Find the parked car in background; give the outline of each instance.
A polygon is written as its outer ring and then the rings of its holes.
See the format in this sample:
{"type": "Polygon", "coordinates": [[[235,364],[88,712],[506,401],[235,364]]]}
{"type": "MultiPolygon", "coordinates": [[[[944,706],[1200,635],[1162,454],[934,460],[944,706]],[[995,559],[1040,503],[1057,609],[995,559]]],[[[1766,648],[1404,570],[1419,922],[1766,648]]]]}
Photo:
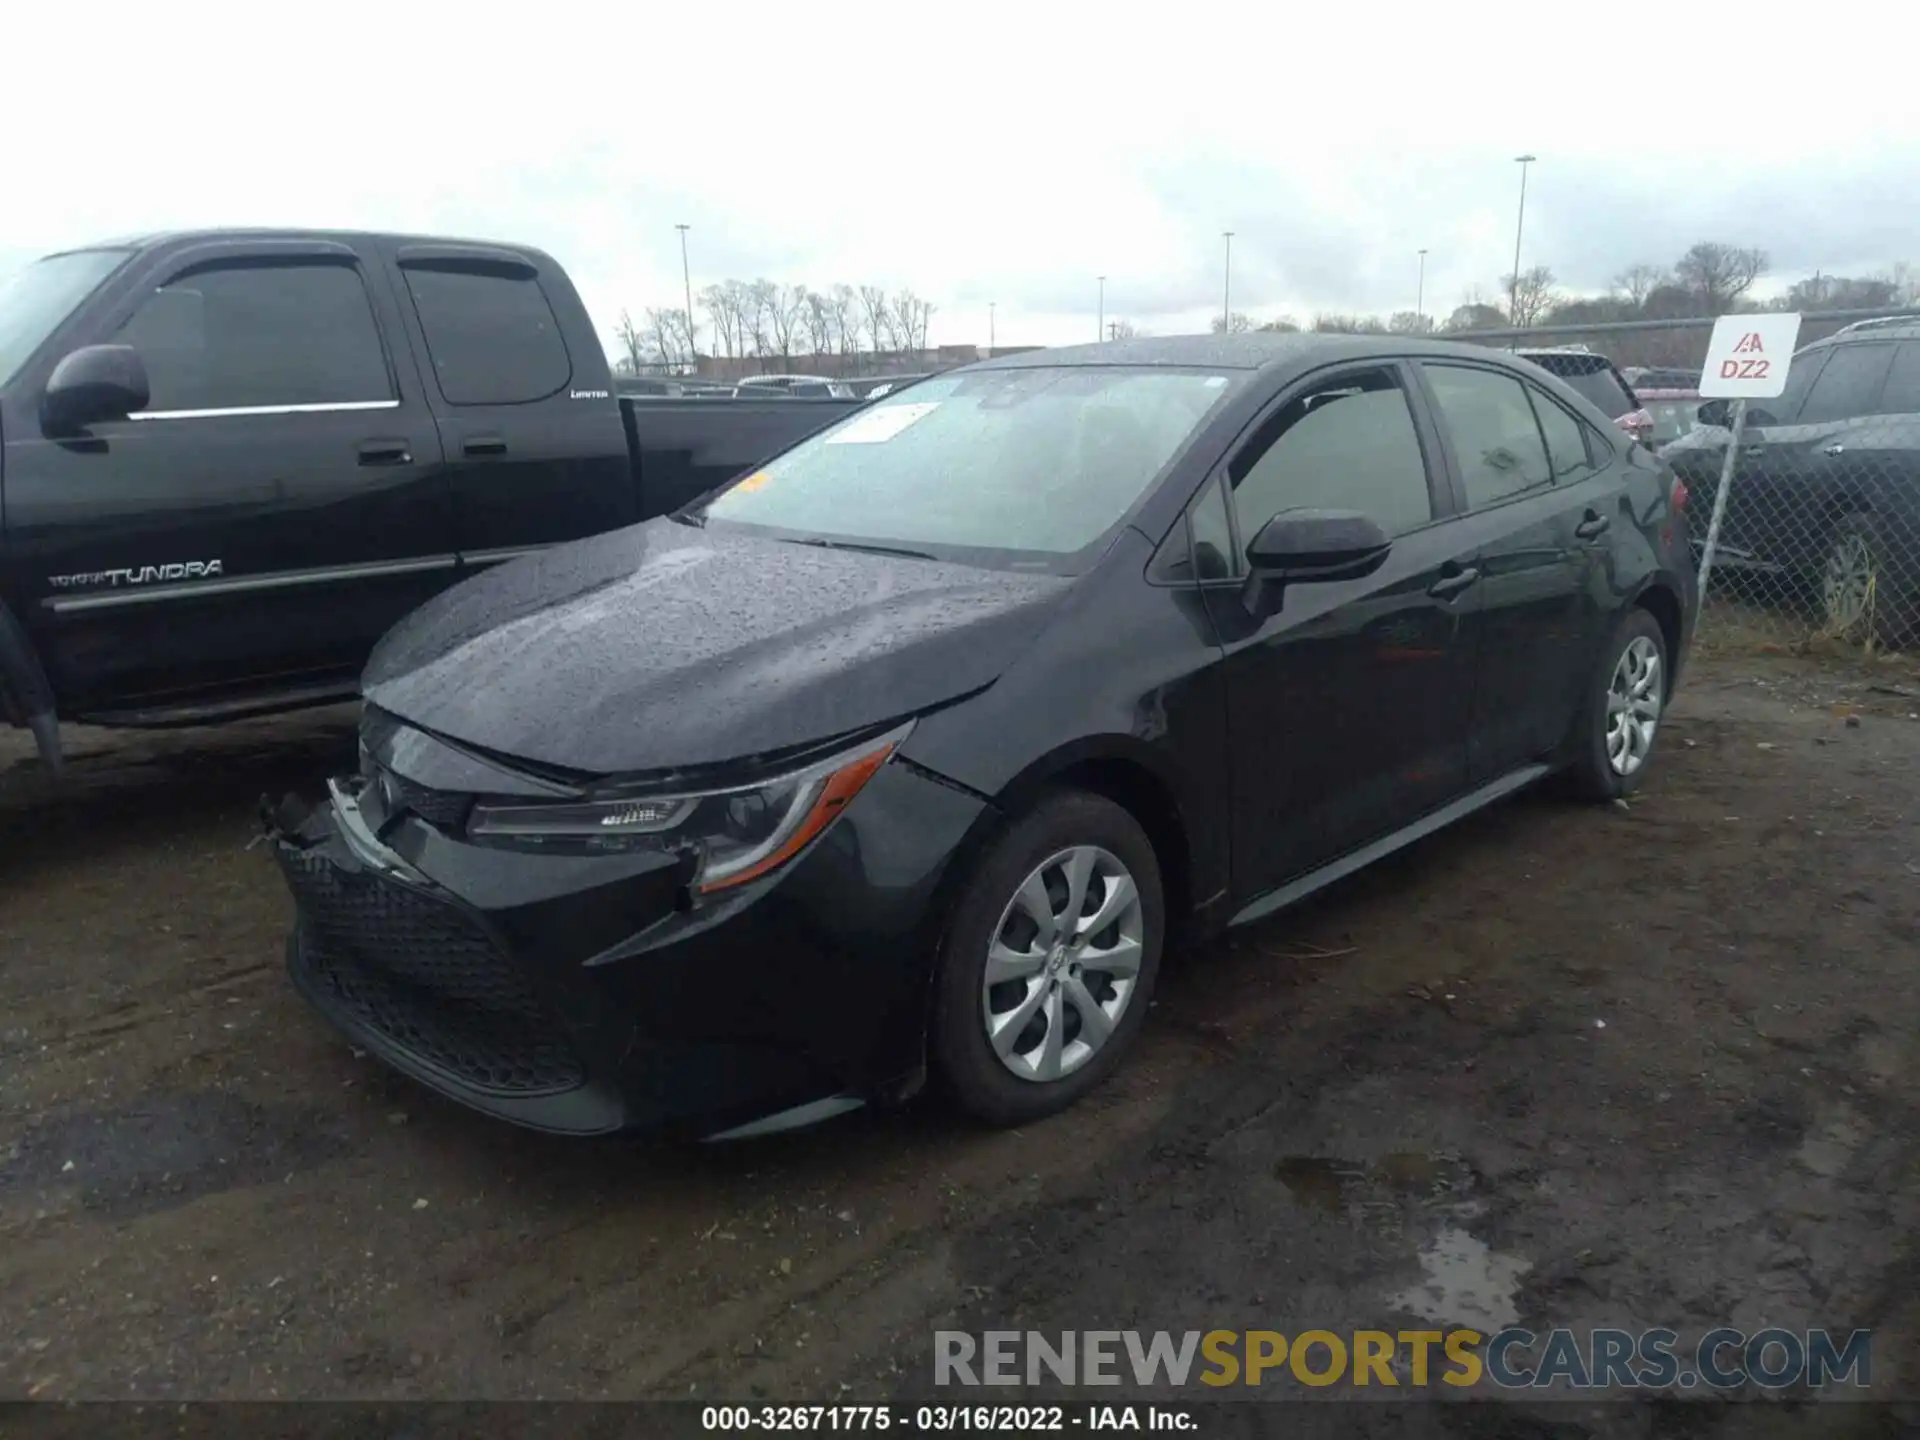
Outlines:
{"type": "Polygon", "coordinates": [[[822,398],[851,399],[858,398],[856,391],[847,382],[826,377],[802,375],[776,375],[752,376],[740,381],[737,388],[740,393],[755,393],[769,391],[797,398],[822,398]]]}
{"type": "Polygon", "coordinates": [[[1697,389],[1701,376],[1699,367],[1656,366],[1652,367],[1624,367],[1620,373],[1637,396],[1644,400],[1648,391],[1676,391],[1697,389]]]}
{"type": "Polygon", "coordinates": [[[1691,431],[1698,425],[1697,412],[1702,399],[1695,385],[1666,389],[1636,388],[1636,397],[1653,422],[1650,437],[1646,443],[1658,448],[1691,431]]]}
{"type": "Polygon", "coordinates": [[[906,386],[926,378],[932,371],[864,379],[851,382],[862,399],[874,399],[893,393],[906,386]]]}
{"type": "Polygon", "coordinates": [[[709,1138],[766,1133],[937,1084],[982,1121],[1018,1125],[1069,1106],[1113,1071],[1145,1022],[1168,941],[1253,921],[1556,771],[1603,800],[1640,785],[1692,633],[1696,589],[1674,474],[1567,384],[1496,351],[1398,336],[1249,335],[1121,342],[1020,354],[941,374],[863,408],[687,510],[502,567],[434,599],[387,637],[367,667],[360,770],[334,780],[317,810],[285,802],[267,826],[298,911],[289,960],[299,991],[355,1044],[466,1105],[524,1125],[572,1134],[666,1125],[709,1138]]]}
{"type": "Polygon", "coordinates": [[[31,728],[44,758],[59,764],[58,719],[141,726],[193,724],[351,697],[373,642],[408,610],[455,581],[508,559],[674,509],[843,413],[852,401],[793,403],[771,397],[729,403],[617,394],[596,330],[562,268],[529,247],[392,235],[263,230],[177,233],[73,250],[30,264],[0,291],[0,715],[31,728]]]}
{"type": "Polygon", "coordinates": [[[1515,353],[1561,379],[1598,407],[1626,434],[1643,443],[1650,443],[1655,423],[1622,373],[1610,360],[1581,346],[1517,349],[1515,353]]]}
{"type": "MultiPolygon", "coordinates": [[[[1899,646],[1920,629],[1920,321],[1863,321],[1802,348],[1792,359],[1784,393],[1775,400],[1750,400],[1714,562],[1716,574],[1765,578],[1764,588],[1781,598],[1811,595],[1821,607],[1829,631],[1899,646]]],[[[1713,400],[1699,405],[1700,427],[1664,447],[1660,453],[1709,502],[1695,508],[1695,543],[1701,544],[1730,438],[1729,401],[1713,400]]]]}

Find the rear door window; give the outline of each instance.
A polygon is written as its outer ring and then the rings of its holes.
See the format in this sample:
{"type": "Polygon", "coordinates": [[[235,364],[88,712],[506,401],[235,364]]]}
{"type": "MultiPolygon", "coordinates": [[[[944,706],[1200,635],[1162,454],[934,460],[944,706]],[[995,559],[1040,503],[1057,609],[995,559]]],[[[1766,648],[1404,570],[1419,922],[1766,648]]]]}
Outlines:
{"type": "Polygon", "coordinates": [[[449,404],[479,406],[528,404],[559,394],[571,380],[571,362],[555,315],[535,276],[529,271],[473,267],[445,267],[415,263],[403,268],[442,395],[449,404]]]}
{"type": "Polygon", "coordinates": [[[1443,424],[1451,440],[1470,508],[1479,508],[1552,482],[1553,475],[1541,429],[1522,382],[1516,377],[1484,369],[1429,363],[1425,367],[1443,424]]]}
{"type": "Polygon", "coordinates": [[[1883,389],[1877,411],[1882,414],[1897,415],[1920,414],[1920,343],[1904,343],[1897,346],[1883,389]]]}
{"type": "MultiPolygon", "coordinates": [[[[1887,344],[1856,344],[1835,346],[1826,365],[1808,393],[1796,423],[1815,424],[1849,419],[1874,413],[1878,407],[1883,385],[1890,369],[1894,346],[1887,344]]],[[[1754,402],[1764,409],[1767,402],[1754,402]]]]}
{"type": "Polygon", "coordinates": [[[1560,405],[1539,390],[1529,386],[1526,393],[1532,402],[1544,436],[1554,480],[1560,484],[1577,478],[1592,467],[1586,428],[1560,405]]]}

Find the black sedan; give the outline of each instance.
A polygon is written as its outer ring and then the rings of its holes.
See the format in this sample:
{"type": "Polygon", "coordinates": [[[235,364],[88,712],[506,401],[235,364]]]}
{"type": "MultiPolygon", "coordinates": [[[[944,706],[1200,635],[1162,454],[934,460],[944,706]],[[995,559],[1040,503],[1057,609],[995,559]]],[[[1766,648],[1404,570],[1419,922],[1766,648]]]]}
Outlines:
{"type": "Polygon", "coordinates": [[[1264,335],[1129,342],[1024,354],[945,373],[851,415],[679,514],[522,559],[443,594],[387,636],[366,672],[361,764],[315,808],[284,801],[266,819],[298,906],[289,964],[300,991],[355,1043],[465,1104],[529,1126],[575,1134],[660,1126],[708,1138],[763,1133],[937,1085],[978,1118],[1013,1125],[1066,1107],[1109,1075],[1141,1028],[1166,947],[1257,918],[1554,771],[1592,797],[1617,797],[1642,781],[1697,606],[1680,488],[1669,470],[1559,380],[1497,352],[1404,338],[1264,335]]]}

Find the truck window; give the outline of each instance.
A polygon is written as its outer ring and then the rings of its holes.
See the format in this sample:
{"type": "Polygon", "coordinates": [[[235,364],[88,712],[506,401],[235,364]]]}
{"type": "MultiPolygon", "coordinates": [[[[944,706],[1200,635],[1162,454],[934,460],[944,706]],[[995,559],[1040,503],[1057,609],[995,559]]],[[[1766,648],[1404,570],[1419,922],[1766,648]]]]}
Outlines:
{"type": "Polygon", "coordinates": [[[371,305],[359,272],[351,265],[315,262],[262,264],[236,261],[190,271],[167,281],[144,300],[121,328],[118,338],[138,351],[149,374],[151,413],[391,402],[396,394],[371,305]]]}
{"type": "Polygon", "coordinates": [[[403,268],[443,397],[454,405],[513,405],[546,399],[565,388],[571,378],[571,362],[552,310],[535,277],[481,269],[409,265],[403,268]]]}

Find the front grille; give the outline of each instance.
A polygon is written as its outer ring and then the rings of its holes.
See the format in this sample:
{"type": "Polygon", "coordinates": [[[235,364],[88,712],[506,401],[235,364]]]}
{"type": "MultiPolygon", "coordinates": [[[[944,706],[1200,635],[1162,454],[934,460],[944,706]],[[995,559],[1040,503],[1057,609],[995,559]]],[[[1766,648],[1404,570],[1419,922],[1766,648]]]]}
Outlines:
{"type": "Polygon", "coordinates": [[[323,846],[305,850],[281,846],[282,864],[297,900],[303,929],[302,961],[321,998],[408,1053],[475,1086],[496,1092],[541,1094],[577,1088],[585,1074],[564,1033],[531,986],[476,924],[454,907],[370,873],[343,870],[328,859],[323,846]]]}

